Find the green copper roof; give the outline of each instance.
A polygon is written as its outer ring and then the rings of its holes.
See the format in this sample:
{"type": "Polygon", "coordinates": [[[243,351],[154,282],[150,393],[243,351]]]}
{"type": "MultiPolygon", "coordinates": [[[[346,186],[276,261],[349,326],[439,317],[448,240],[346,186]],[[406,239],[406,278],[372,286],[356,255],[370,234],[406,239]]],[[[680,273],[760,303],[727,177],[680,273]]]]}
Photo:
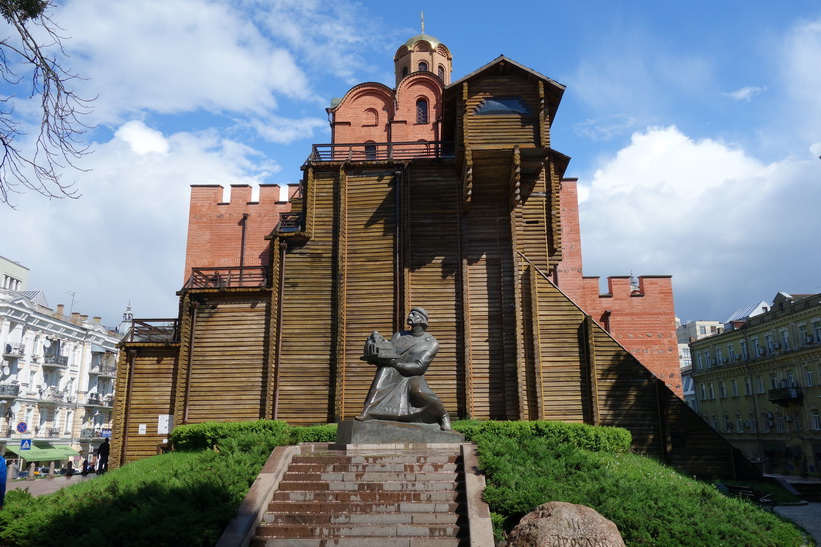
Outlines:
{"type": "Polygon", "coordinates": [[[436,38],[432,36],[423,33],[413,37],[408,40],[405,44],[408,49],[412,49],[414,44],[419,41],[423,40],[429,42],[434,50],[441,42],[436,38]]]}

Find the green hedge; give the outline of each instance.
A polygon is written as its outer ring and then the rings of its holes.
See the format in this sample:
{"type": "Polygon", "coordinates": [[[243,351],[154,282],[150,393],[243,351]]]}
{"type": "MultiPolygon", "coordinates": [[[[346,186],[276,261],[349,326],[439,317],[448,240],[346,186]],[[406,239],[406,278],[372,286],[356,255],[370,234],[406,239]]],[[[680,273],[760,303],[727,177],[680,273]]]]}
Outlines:
{"type": "Polygon", "coordinates": [[[454,429],[464,434],[467,441],[472,442],[483,436],[488,435],[498,438],[510,438],[535,437],[553,440],[559,443],[571,445],[578,448],[599,452],[620,453],[630,453],[632,439],[630,432],[624,428],[612,427],[592,426],[583,424],[552,421],[485,421],[465,420],[454,423],[454,429]]]}
{"type": "Polygon", "coordinates": [[[293,427],[284,422],[275,420],[259,420],[239,422],[208,422],[177,426],[171,434],[170,439],[174,450],[191,451],[199,451],[207,449],[217,449],[227,441],[239,435],[250,435],[254,437],[265,438],[265,442],[273,447],[304,442],[334,442],[336,434],[336,424],[324,424],[313,426],[293,427]]]}

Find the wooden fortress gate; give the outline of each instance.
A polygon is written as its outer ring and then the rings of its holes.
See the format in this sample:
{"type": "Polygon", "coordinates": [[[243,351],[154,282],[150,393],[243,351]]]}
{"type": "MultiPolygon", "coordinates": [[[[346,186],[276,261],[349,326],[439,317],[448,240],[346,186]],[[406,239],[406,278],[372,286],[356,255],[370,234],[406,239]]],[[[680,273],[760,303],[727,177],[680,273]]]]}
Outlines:
{"type": "Polygon", "coordinates": [[[561,259],[560,184],[569,158],[550,148],[550,124],[563,88],[556,83],[503,57],[443,90],[442,133],[453,139],[437,142],[336,144],[315,147],[304,167],[300,191],[292,197],[290,211],[272,231],[267,259],[255,267],[197,269],[180,293],[179,335],[176,340],[162,342],[134,339],[125,343],[120,371],[113,460],[123,462],[155,453],[166,436],[158,432],[151,413],[171,414],[175,423],[276,418],[297,425],[347,420],[360,412],[374,372],[372,366],[360,360],[365,340],[373,329],[387,335],[401,328],[411,306],[423,306],[430,314],[429,330],[440,342],[440,351],[425,376],[452,416],[482,419],[543,419],[624,427],[632,431],[635,449],[696,474],[730,476],[756,472],[736,452],[663,384],[557,288],[551,274],[561,259]],[[518,110],[482,113],[489,98],[509,103],[514,96],[518,110]]]}

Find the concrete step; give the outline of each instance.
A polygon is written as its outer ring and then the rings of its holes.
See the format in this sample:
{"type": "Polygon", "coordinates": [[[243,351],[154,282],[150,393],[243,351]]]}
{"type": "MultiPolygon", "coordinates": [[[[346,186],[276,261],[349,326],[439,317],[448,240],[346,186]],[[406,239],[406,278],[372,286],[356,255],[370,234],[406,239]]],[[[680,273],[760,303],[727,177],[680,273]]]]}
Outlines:
{"type": "Polygon", "coordinates": [[[450,453],[438,454],[434,453],[429,456],[418,454],[398,454],[376,455],[297,455],[293,457],[292,464],[299,464],[307,463],[314,464],[398,464],[417,464],[421,463],[434,464],[439,464],[456,463],[458,460],[458,455],[450,453]]]}
{"type": "Polygon", "coordinates": [[[348,481],[340,482],[311,482],[282,480],[279,485],[279,490],[284,492],[291,491],[305,491],[309,492],[318,491],[427,491],[441,491],[456,490],[457,484],[452,481],[437,481],[419,482],[397,481],[371,482],[348,481]]]}
{"type": "Polygon", "coordinates": [[[264,515],[263,522],[272,524],[315,525],[364,524],[368,525],[381,524],[438,524],[461,525],[465,524],[465,517],[455,512],[431,512],[405,508],[394,512],[351,512],[301,511],[288,511],[286,507],[281,507],[281,512],[269,512],[264,515]]]}
{"type": "Polygon", "coordinates": [[[250,543],[250,547],[382,547],[458,547],[463,544],[460,538],[411,538],[381,538],[375,539],[361,538],[256,538],[250,543]]]}
{"type": "Polygon", "coordinates": [[[454,481],[458,479],[458,473],[454,472],[385,472],[368,470],[361,472],[304,472],[300,470],[289,470],[283,477],[283,481],[294,482],[349,482],[353,481],[360,482],[405,481],[415,482],[420,481],[454,481]]]}
{"type": "Polygon", "coordinates": [[[461,526],[448,524],[390,524],[376,522],[372,524],[331,524],[312,526],[270,524],[263,522],[257,529],[256,538],[346,538],[390,538],[413,537],[426,538],[447,537],[451,538],[458,537],[463,531],[461,526]]]}
{"type": "Polygon", "coordinates": [[[460,511],[460,503],[453,501],[429,502],[350,502],[332,500],[323,502],[317,501],[272,502],[267,509],[268,513],[321,513],[326,515],[364,513],[394,513],[399,512],[403,513],[434,512],[438,513],[447,512],[455,513],[460,511]]]}
{"type": "Polygon", "coordinates": [[[378,504],[409,502],[455,502],[460,500],[462,492],[458,490],[436,491],[318,491],[307,492],[305,491],[275,492],[272,497],[272,503],[277,502],[330,502],[334,501],[345,502],[380,503],[378,504]]]}
{"type": "Polygon", "coordinates": [[[294,463],[288,469],[298,472],[320,473],[337,472],[384,472],[417,473],[446,472],[457,472],[461,471],[461,466],[456,463],[435,463],[423,462],[403,463],[399,462],[387,463],[373,463],[367,464],[341,463],[325,464],[313,462],[300,463],[302,464],[294,463]]]}

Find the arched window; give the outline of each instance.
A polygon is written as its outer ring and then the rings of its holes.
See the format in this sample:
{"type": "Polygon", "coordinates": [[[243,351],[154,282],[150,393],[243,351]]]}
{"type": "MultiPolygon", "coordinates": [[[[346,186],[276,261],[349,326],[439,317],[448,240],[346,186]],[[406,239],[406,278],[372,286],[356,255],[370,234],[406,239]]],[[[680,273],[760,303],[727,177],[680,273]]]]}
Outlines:
{"type": "Polygon", "coordinates": [[[418,70],[421,71],[428,71],[428,66],[427,62],[423,61],[420,61],[418,65],[418,70]]]}
{"type": "Polygon", "coordinates": [[[374,108],[369,108],[365,110],[363,118],[363,126],[376,126],[378,123],[378,112],[374,108]]]}
{"type": "Polygon", "coordinates": [[[402,69],[402,77],[403,77],[407,76],[409,71],[408,66],[404,66],[402,69]]]}
{"type": "Polygon", "coordinates": [[[377,155],[377,149],[376,145],[371,142],[373,141],[367,141],[364,148],[365,150],[365,154],[366,160],[375,160],[377,155]]]}
{"type": "Polygon", "coordinates": [[[445,70],[443,66],[439,64],[437,71],[438,76],[444,83],[445,77],[445,70]]]}
{"type": "Polygon", "coordinates": [[[428,101],[424,98],[419,98],[416,103],[416,124],[428,124],[428,101]]]}

